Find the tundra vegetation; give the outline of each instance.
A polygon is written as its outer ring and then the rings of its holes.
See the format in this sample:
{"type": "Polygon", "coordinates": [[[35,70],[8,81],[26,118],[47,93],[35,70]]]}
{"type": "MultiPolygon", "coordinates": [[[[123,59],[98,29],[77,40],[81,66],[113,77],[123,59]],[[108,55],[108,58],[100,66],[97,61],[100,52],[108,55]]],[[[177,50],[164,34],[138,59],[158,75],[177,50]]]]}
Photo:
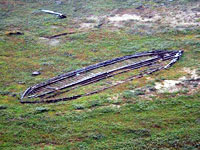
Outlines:
{"type": "MultiPolygon", "coordinates": [[[[0,149],[6,150],[21,149],[69,149],[76,150],[123,149],[175,149],[196,150],[200,148],[200,50],[200,2],[196,0],[55,0],[0,0],[0,149]],[[20,104],[19,99],[21,94],[27,87],[46,80],[57,75],[105,60],[138,52],[155,49],[184,50],[184,55],[172,68],[155,73],[151,75],[116,87],[94,95],[67,102],[61,102],[54,104],[20,104]],[[60,19],[53,15],[42,13],[42,8],[66,14],[67,19],[60,19]],[[63,33],[70,33],[54,38],[48,37],[63,33]],[[35,71],[41,72],[36,76],[31,75],[35,71]]],[[[124,75],[120,75],[114,80],[120,80],[124,75]]]]}

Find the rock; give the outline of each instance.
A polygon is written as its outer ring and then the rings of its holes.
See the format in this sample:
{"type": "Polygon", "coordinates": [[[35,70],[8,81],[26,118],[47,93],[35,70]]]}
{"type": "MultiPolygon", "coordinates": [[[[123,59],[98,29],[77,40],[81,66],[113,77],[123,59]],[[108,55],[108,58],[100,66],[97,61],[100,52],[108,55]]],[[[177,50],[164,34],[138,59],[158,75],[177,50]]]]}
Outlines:
{"type": "Polygon", "coordinates": [[[3,96],[11,94],[11,92],[7,91],[0,91],[0,95],[4,95],[3,96]]]}
{"type": "Polygon", "coordinates": [[[19,81],[18,84],[25,84],[25,82],[23,81],[19,81]]]}
{"type": "Polygon", "coordinates": [[[198,87],[199,84],[195,82],[191,84],[194,86],[192,87],[196,87],[194,88],[198,87]]]}
{"type": "Polygon", "coordinates": [[[198,7],[191,9],[193,11],[200,12],[200,8],[198,7]]]}
{"type": "Polygon", "coordinates": [[[196,121],[197,124],[200,124],[200,119],[199,117],[196,121]]]}
{"type": "Polygon", "coordinates": [[[23,33],[19,31],[9,31],[5,33],[7,34],[5,35],[10,35],[8,36],[15,35],[23,35],[23,33]]]}
{"type": "Polygon", "coordinates": [[[33,73],[32,71],[32,76],[37,76],[41,74],[39,71],[34,71],[33,73]]]}
{"type": "Polygon", "coordinates": [[[148,90],[151,92],[155,92],[156,90],[156,88],[152,86],[148,86],[147,89],[148,90]]]}
{"type": "Polygon", "coordinates": [[[92,52],[97,52],[99,50],[95,49],[91,49],[92,52]]]}
{"type": "Polygon", "coordinates": [[[64,56],[73,57],[73,54],[66,52],[64,52],[64,56]]]}
{"type": "Polygon", "coordinates": [[[7,109],[7,106],[1,105],[0,106],[0,110],[5,109],[7,109]]]}
{"type": "Polygon", "coordinates": [[[105,18],[100,20],[99,20],[97,24],[98,25],[93,26],[96,28],[101,28],[101,26],[103,26],[105,22],[105,18]]]}
{"type": "Polygon", "coordinates": [[[62,1],[57,0],[56,3],[57,5],[61,5],[62,3],[62,1]]]}
{"type": "Polygon", "coordinates": [[[95,28],[99,28],[105,23],[102,22],[98,23],[98,24],[93,27],[95,28]]]}
{"type": "Polygon", "coordinates": [[[38,113],[48,112],[49,110],[49,108],[41,107],[37,107],[36,110],[37,114],[38,113]]]}
{"type": "Polygon", "coordinates": [[[145,8],[143,7],[145,6],[141,5],[137,7],[136,8],[136,9],[143,10],[145,8]]]}
{"type": "Polygon", "coordinates": [[[100,133],[96,133],[98,134],[94,134],[90,136],[91,138],[95,140],[99,140],[105,137],[105,135],[100,133]]]}
{"type": "Polygon", "coordinates": [[[16,93],[12,93],[11,96],[13,97],[17,97],[17,94],[16,93]]]}

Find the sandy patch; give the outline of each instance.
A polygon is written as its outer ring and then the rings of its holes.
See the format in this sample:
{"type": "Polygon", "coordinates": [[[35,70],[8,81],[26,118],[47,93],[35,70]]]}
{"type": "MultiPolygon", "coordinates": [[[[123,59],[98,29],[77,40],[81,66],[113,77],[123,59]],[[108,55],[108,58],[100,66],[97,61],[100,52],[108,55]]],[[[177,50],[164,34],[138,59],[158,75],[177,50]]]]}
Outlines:
{"type": "Polygon", "coordinates": [[[199,79],[200,77],[197,73],[197,70],[196,69],[184,68],[183,69],[184,72],[188,73],[189,77],[184,76],[182,77],[177,80],[164,80],[164,81],[160,83],[161,82],[156,82],[155,85],[155,87],[159,93],[163,93],[166,92],[170,93],[177,92],[181,90],[185,87],[189,88],[191,90],[196,89],[198,87],[197,84],[200,85],[200,83],[197,79],[199,79]],[[187,81],[190,80],[196,80],[198,81],[194,81],[195,83],[191,83],[187,81]],[[194,87],[195,85],[196,84],[196,88],[194,87]]]}
{"type": "Polygon", "coordinates": [[[190,8],[193,6],[188,6],[188,8],[184,10],[178,7],[176,8],[173,7],[169,8],[165,7],[161,7],[154,9],[145,8],[145,6],[142,10],[132,9],[120,9],[116,11],[113,11],[112,16],[107,17],[108,20],[110,25],[122,27],[127,25],[125,23],[129,21],[135,21],[134,24],[143,24],[150,25],[153,23],[154,25],[161,26],[182,27],[196,27],[200,26],[199,17],[200,19],[200,12],[194,11],[190,8]]]}
{"type": "Polygon", "coordinates": [[[191,79],[196,79],[200,78],[200,76],[197,74],[197,70],[195,69],[191,70],[193,69],[187,68],[183,68],[183,70],[187,73],[191,75],[191,79]]]}
{"type": "Polygon", "coordinates": [[[141,17],[141,16],[134,14],[125,14],[123,15],[119,16],[121,15],[116,15],[112,17],[108,17],[108,20],[112,22],[126,21],[131,20],[135,20],[144,22],[151,21],[152,21],[152,19],[144,18],[141,17]]]}
{"type": "Polygon", "coordinates": [[[100,17],[96,16],[89,16],[91,17],[87,17],[87,20],[97,21],[96,22],[100,20],[100,17]]]}
{"type": "Polygon", "coordinates": [[[60,41],[57,39],[52,39],[49,41],[49,45],[54,46],[55,46],[59,45],[60,41]]]}
{"type": "Polygon", "coordinates": [[[93,27],[97,24],[95,23],[81,23],[80,25],[80,29],[83,29],[88,28],[86,29],[95,28],[93,27]]]}
{"type": "Polygon", "coordinates": [[[167,25],[169,25],[173,27],[181,26],[182,27],[196,26],[200,26],[200,22],[195,21],[200,18],[200,13],[196,13],[191,11],[187,12],[179,11],[178,12],[172,13],[162,13],[162,14],[158,12],[155,14],[150,18],[147,17],[143,17],[141,13],[141,15],[133,14],[126,14],[120,15],[118,14],[114,16],[110,17],[108,17],[108,19],[110,22],[110,24],[112,24],[115,26],[119,26],[120,22],[135,21],[139,21],[136,23],[157,23],[167,25]]]}
{"type": "Polygon", "coordinates": [[[47,44],[51,46],[56,46],[60,44],[60,40],[58,39],[47,39],[49,38],[40,37],[39,39],[40,41],[38,42],[42,43],[47,44]]]}
{"type": "Polygon", "coordinates": [[[52,25],[51,28],[54,29],[58,29],[60,27],[52,25]]]}
{"type": "Polygon", "coordinates": [[[181,26],[185,27],[194,26],[200,26],[200,22],[196,22],[198,21],[196,20],[200,18],[200,12],[186,11],[176,11],[178,12],[170,13],[167,15],[162,19],[162,23],[166,23],[172,26],[181,26]]]}
{"type": "Polygon", "coordinates": [[[100,25],[100,26],[105,23],[106,17],[107,16],[90,16],[86,18],[85,17],[85,21],[81,23],[80,24],[80,29],[89,29],[97,27],[100,25]]]}
{"type": "Polygon", "coordinates": [[[155,87],[159,93],[167,92],[171,93],[179,91],[181,88],[177,86],[177,85],[181,83],[181,81],[171,80],[166,80],[161,83],[155,83],[155,87]]]}
{"type": "Polygon", "coordinates": [[[122,106],[118,105],[111,104],[110,106],[109,104],[110,107],[115,108],[120,108],[122,106]]]}

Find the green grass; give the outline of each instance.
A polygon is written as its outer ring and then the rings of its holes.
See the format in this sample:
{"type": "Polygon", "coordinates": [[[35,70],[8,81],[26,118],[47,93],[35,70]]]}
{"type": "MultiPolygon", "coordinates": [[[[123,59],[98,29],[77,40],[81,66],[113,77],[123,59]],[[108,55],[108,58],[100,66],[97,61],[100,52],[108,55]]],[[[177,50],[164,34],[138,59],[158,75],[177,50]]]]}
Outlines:
{"type": "MultiPolygon", "coordinates": [[[[47,111],[38,112],[39,109],[37,105],[9,105],[8,108],[0,111],[1,119],[1,139],[3,139],[2,147],[6,149],[25,147],[29,147],[33,149],[53,147],[55,149],[79,149],[83,146],[87,149],[130,149],[134,148],[143,149],[174,148],[198,148],[198,143],[200,139],[199,134],[200,133],[198,120],[200,103],[199,100],[199,94],[191,96],[178,96],[174,98],[167,97],[163,99],[158,99],[151,102],[144,100],[138,100],[133,103],[128,103],[119,108],[112,107],[108,102],[105,103],[92,105],[96,109],[88,110],[92,107],[85,108],[80,112],[76,112],[76,108],[70,108],[72,104],[71,102],[63,104],[53,105],[45,105],[47,111]]],[[[81,104],[85,106],[87,105],[85,100],[79,100],[81,104]]],[[[95,96],[88,98],[92,100],[95,96]]]]}
{"type": "Polygon", "coordinates": [[[78,18],[85,17],[91,15],[96,15],[100,16],[102,15],[109,14],[112,10],[120,8],[135,8],[142,5],[152,8],[161,6],[163,3],[169,6],[174,6],[182,4],[186,4],[189,2],[195,3],[195,0],[178,0],[170,2],[169,1],[153,0],[148,1],[146,0],[95,0],[91,1],[87,0],[64,0],[59,3],[54,0],[38,0],[34,1],[30,0],[19,0],[21,1],[13,0],[1,0],[0,5],[0,11],[3,13],[0,17],[1,21],[0,25],[0,29],[7,30],[15,28],[19,29],[28,30],[33,33],[42,34],[49,31],[48,27],[52,25],[58,25],[62,27],[67,26],[73,25],[73,21],[70,20],[75,17],[78,18]],[[67,15],[68,19],[62,20],[58,20],[55,16],[47,15],[49,14],[44,14],[39,11],[42,9],[47,9],[55,11],[61,12],[67,15]]]}
{"type": "MultiPolygon", "coordinates": [[[[47,36],[67,31],[76,24],[72,21],[72,17],[84,17],[91,14],[100,15],[111,11],[116,8],[124,8],[135,7],[143,4],[152,6],[152,9],[160,3],[153,1],[133,1],[129,0],[125,1],[120,0],[92,1],[63,1],[64,5],[55,5],[55,1],[0,1],[1,20],[0,25],[0,149],[7,150],[17,149],[21,150],[26,149],[62,149],[83,150],[90,149],[94,150],[115,149],[125,150],[130,149],[189,149],[199,149],[200,136],[200,100],[199,89],[196,93],[189,95],[183,92],[158,94],[150,100],[141,97],[140,95],[144,94],[142,90],[131,91],[137,88],[149,87],[153,88],[155,82],[160,82],[166,79],[177,79],[185,75],[181,68],[186,67],[199,70],[200,66],[200,46],[199,35],[200,33],[198,29],[178,31],[173,29],[157,34],[140,34],[130,33],[128,29],[124,29],[111,31],[105,28],[101,29],[97,29],[65,36],[59,38],[60,44],[56,46],[49,45],[49,41],[45,42],[40,39],[40,36],[47,36]],[[42,104],[31,105],[19,103],[20,94],[28,87],[62,73],[76,69],[105,60],[134,53],[154,49],[180,49],[184,50],[184,55],[172,68],[150,75],[153,80],[149,81],[144,78],[128,83],[119,86],[91,96],[85,97],[72,101],[46,105],[42,104]],[[50,15],[43,14],[38,11],[40,8],[51,9],[57,11],[61,10],[70,16],[65,20],[60,20],[50,15]],[[25,34],[18,36],[9,36],[5,34],[8,30],[20,29],[25,34]],[[34,77],[30,75],[34,71],[40,71],[41,75],[34,77]],[[58,26],[59,28],[53,30],[52,26],[58,26]],[[129,5],[133,3],[136,5],[129,5]]],[[[169,5],[187,2],[182,0],[169,3],[169,5]]],[[[117,80],[124,78],[124,75],[114,78],[117,80]]]]}
{"type": "MultiPolygon", "coordinates": [[[[49,47],[44,44],[39,44],[35,45],[27,36],[17,37],[3,37],[6,41],[1,43],[1,49],[2,53],[1,60],[1,77],[5,79],[1,81],[1,97],[0,104],[4,109],[0,110],[1,119],[0,122],[0,144],[3,149],[24,149],[29,146],[32,149],[157,149],[161,148],[178,149],[193,149],[198,148],[199,136],[199,123],[197,123],[199,117],[200,99],[200,95],[196,94],[191,96],[174,96],[170,94],[152,101],[143,100],[134,93],[124,93],[130,88],[137,87],[141,87],[142,83],[128,83],[125,88],[117,87],[113,91],[109,90],[93,96],[86,97],[73,101],[47,105],[22,105],[18,101],[19,94],[29,86],[61,73],[65,70],[72,70],[107,59],[113,58],[118,56],[125,55],[123,48],[131,49],[132,46],[137,46],[141,49],[130,51],[128,54],[149,49],[159,49],[163,45],[170,49],[185,49],[184,57],[173,67],[167,71],[163,71],[152,76],[157,81],[163,78],[168,79],[175,79],[181,76],[181,72],[174,72],[176,69],[184,67],[198,67],[199,53],[193,50],[199,48],[198,40],[194,38],[188,39],[182,34],[175,35],[167,34],[169,35],[147,36],[129,35],[122,31],[116,33],[105,30],[84,34],[84,38],[80,38],[70,41],[66,41],[61,45],[57,47],[49,47]],[[35,70],[41,70],[42,75],[37,77],[32,77],[31,72],[35,70]],[[114,94],[122,93],[124,94],[115,101],[110,99],[114,94]],[[69,56],[62,56],[66,52],[72,54],[73,57],[69,56]],[[121,108],[113,107],[113,104],[121,105],[121,108]],[[18,97],[11,97],[15,92],[18,97]],[[24,44],[27,48],[21,50],[24,44]],[[93,52],[94,46],[97,51],[93,52]],[[26,41],[22,43],[17,41],[26,41]],[[49,64],[45,66],[44,62],[49,64]],[[90,39],[92,35],[93,40],[90,39]]],[[[194,37],[193,33],[187,35],[194,37]]]]}

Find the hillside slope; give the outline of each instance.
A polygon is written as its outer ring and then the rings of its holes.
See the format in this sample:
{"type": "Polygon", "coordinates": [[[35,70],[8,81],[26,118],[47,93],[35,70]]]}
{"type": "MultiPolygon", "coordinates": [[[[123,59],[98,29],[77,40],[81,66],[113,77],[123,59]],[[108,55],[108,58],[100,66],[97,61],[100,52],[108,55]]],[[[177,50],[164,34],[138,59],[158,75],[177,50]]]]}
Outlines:
{"type": "MultiPolygon", "coordinates": [[[[200,2],[196,0],[144,0],[140,1],[136,0],[51,0],[47,1],[43,0],[0,0],[0,103],[0,149],[6,150],[19,149],[93,149],[176,149],[199,149],[200,141],[200,35],[200,2]],[[154,49],[166,50],[176,50],[180,49],[184,51],[184,55],[173,67],[113,88],[94,95],[85,97],[72,101],[53,104],[38,104],[32,105],[19,103],[19,98],[26,88],[60,74],[113,58],[154,49]],[[47,9],[63,13],[68,17],[65,19],[59,19],[55,16],[41,12],[40,9],[47,9]],[[38,71],[42,74],[36,76],[32,76],[33,71],[38,71]],[[56,35],[66,33],[60,37],[56,35]]],[[[116,76],[115,81],[118,82],[127,75],[116,76]]]]}

